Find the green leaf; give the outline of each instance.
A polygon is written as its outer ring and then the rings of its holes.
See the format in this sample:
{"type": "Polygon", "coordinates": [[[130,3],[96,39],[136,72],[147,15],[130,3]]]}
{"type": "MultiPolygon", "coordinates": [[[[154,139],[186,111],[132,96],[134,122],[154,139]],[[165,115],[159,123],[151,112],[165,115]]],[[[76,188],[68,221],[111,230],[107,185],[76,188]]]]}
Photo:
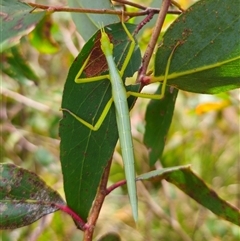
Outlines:
{"type": "Polygon", "coordinates": [[[1,31],[0,48],[0,52],[18,43],[20,38],[24,35],[28,34],[32,30],[33,26],[41,20],[45,16],[45,11],[37,12],[30,12],[34,9],[25,3],[19,1],[13,0],[2,0],[0,6],[0,21],[1,31]]]}
{"type": "Polygon", "coordinates": [[[52,35],[58,28],[55,22],[54,24],[53,22],[50,14],[47,14],[39,23],[33,31],[29,34],[29,38],[32,45],[40,52],[46,54],[51,54],[55,53],[59,51],[59,46],[57,42],[53,39],[52,35]]]}
{"type": "Polygon", "coordinates": [[[1,212],[0,217],[0,229],[13,229],[28,225],[34,222],[43,216],[58,210],[58,208],[52,204],[56,204],[55,203],[63,205],[64,202],[58,193],[46,185],[44,181],[40,179],[37,175],[22,168],[16,166],[12,164],[0,164],[0,208],[1,212]]]}
{"type": "MultiPolygon", "coordinates": [[[[111,159],[118,137],[114,107],[112,106],[106,118],[98,131],[93,131],[83,125],[69,114],[65,112],[63,118],[60,123],[60,135],[61,139],[60,150],[60,154],[64,183],[65,194],[68,206],[86,221],[90,209],[94,200],[101,177],[108,160],[111,159]]],[[[106,104],[111,97],[111,85],[109,80],[104,80],[90,83],[80,84],[75,83],[74,79],[86,59],[90,54],[89,63],[84,70],[82,74],[89,77],[102,74],[107,71],[107,66],[105,58],[100,48],[100,31],[98,31],[86,44],[71,66],[65,85],[63,94],[62,107],[68,109],[90,123],[97,121],[103,110],[106,104]]],[[[114,45],[114,54],[116,66],[120,67],[128,51],[129,44],[128,37],[122,27],[121,23],[107,26],[105,29],[114,45]]],[[[140,51],[137,47],[125,72],[125,76],[132,76],[134,72],[138,69],[141,59],[140,51]]],[[[131,33],[135,30],[135,25],[125,24],[131,33]]],[[[127,90],[137,91],[140,86],[129,86],[127,90]]],[[[135,98],[129,98],[129,103],[131,106],[135,98]]]]}
{"type": "Polygon", "coordinates": [[[136,180],[144,180],[157,177],[161,180],[164,179],[172,183],[177,186],[177,187],[196,201],[220,217],[233,223],[240,226],[240,210],[236,207],[233,206],[218,196],[215,191],[208,187],[205,182],[192,171],[189,166],[178,166],[180,167],[165,168],[157,170],[138,176],[136,180]]]}
{"type": "Polygon", "coordinates": [[[181,42],[174,53],[172,59],[168,77],[168,84],[182,90],[199,93],[206,93],[210,94],[223,92],[228,90],[235,89],[240,87],[240,52],[239,31],[240,27],[239,0],[202,0],[193,5],[176,20],[167,31],[163,38],[163,43],[157,52],[155,64],[155,76],[159,76],[159,81],[162,80],[165,72],[166,63],[172,48],[176,45],[177,41],[181,42]]]}
{"type": "MultiPolygon", "coordinates": [[[[82,14],[76,13],[71,13],[72,15],[73,20],[76,26],[78,31],[86,42],[101,26],[105,26],[109,24],[116,23],[120,21],[119,17],[117,15],[103,14],[93,14],[85,13],[87,14],[81,13],[82,14]]],[[[113,11],[113,7],[110,1],[108,0],[88,1],[90,0],[69,0],[69,6],[72,7],[77,8],[104,9],[112,9],[113,11]]]]}
{"type": "Polygon", "coordinates": [[[34,71],[24,57],[21,51],[20,50],[21,46],[13,46],[12,48],[5,51],[1,55],[2,59],[2,63],[0,67],[1,71],[15,80],[18,81],[23,84],[29,84],[27,80],[32,80],[36,84],[38,83],[39,79],[37,75],[36,75],[34,71]]]}
{"type": "MultiPolygon", "coordinates": [[[[154,165],[156,161],[160,158],[164,149],[165,143],[167,136],[168,131],[170,127],[173,115],[175,105],[176,97],[177,99],[178,90],[171,87],[167,87],[164,98],[161,100],[151,100],[148,105],[145,118],[146,122],[144,137],[144,143],[149,151],[149,161],[150,165],[154,165]]],[[[161,84],[155,94],[160,94],[162,86],[161,84]]]]}
{"type": "Polygon", "coordinates": [[[101,239],[98,239],[98,241],[121,241],[121,239],[119,235],[115,233],[108,233],[103,236],[99,238],[101,239]]]}
{"type": "Polygon", "coordinates": [[[185,165],[183,166],[177,166],[173,167],[163,168],[145,173],[138,176],[137,175],[136,181],[141,180],[148,180],[152,178],[159,178],[159,180],[165,179],[169,173],[171,173],[175,172],[179,170],[182,170],[189,169],[189,165],[185,165]]]}

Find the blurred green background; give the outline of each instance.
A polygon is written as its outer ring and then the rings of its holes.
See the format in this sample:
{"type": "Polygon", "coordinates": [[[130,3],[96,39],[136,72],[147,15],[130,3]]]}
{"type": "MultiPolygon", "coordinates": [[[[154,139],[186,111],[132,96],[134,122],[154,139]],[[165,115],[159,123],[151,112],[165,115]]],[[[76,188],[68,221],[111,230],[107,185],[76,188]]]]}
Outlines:
{"type": "MultiPolygon", "coordinates": [[[[43,23],[44,32],[40,29],[21,39],[20,44],[2,54],[1,63],[2,67],[1,82],[1,162],[13,163],[36,173],[42,177],[46,183],[56,190],[64,197],[59,152],[58,125],[62,115],[59,110],[64,83],[68,73],[68,69],[84,43],[81,37],[75,30],[75,26],[69,13],[55,13],[43,23]],[[34,76],[28,77],[19,63],[24,63],[25,60],[31,68],[34,76]],[[45,44],[43,40],[49,39],[45,44]],[[39,36],[39,30],[43,35],[39,36]]],[[[240,99],[240,91],[236,90],[215,96],[193,94],[185,92],[180,92],[177,101],[173,120],[162,159],[157,162],[156,167],[169,167],[178,165],[191,164],[193,170],[201,177],[224,199],[236,206],[240,207],[239,183],[240,179],[240,139],[239,135],[240,113],[239,103],[240,99]]],[[[95,233],[96,239],[106,232],[113,231],[118,233],[123,240],[162,240],[166,241],[177,240],[212,240],[237,241],[240,237],[240,231],[237,226],[220,219],[209,211],[198,204],[180,191],[174,186],[164,181],[151,181],[138,184],[139,196],[139,223],[137,229],[132,220],[130,207],[125,188],[116,190],[107,197],[99,217],[95,233]]],[[[81,231],[77,230],[71,218],[63,213],[58,212],[44,217],[30,226],[8,231],[0,231],[0,238],[4,241],[40,241],[57,240],[70,241],[81,240],[82,235],[81,231]]],[[[151,170],[148,164],[148,153],[146,147],[142,144],[144,128],[144,115],[148,101],[139,99],[131,113],[133,138],[135,147],[137,173],[144,173],[151,170]]],[[[117,146],[111,171],[109,185],[123,178],[122,166],[119,146],[117,146]]],[[[152,30],[147,27],[144,32],[139,32],[140,48],[144,51],[152,30]]],[[[67,6],[66,1],[37,1],[37,3],[67,6]]],[[[185,9],[191,1],[180,1],[185,9]]],[[[150,92],[156,87],[151,85],[150,92]]],[[[170,16],[166,26],[172,18],[170,16]]]]}

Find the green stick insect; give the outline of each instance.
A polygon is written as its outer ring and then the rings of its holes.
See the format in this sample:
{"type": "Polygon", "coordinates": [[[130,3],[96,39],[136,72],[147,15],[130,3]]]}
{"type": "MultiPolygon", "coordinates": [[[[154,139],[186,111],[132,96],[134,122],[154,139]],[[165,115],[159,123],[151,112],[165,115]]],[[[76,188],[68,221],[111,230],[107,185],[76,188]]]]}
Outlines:
{"type": "Polygon", "coordinates": [[[119,135],[119,139],[123,158],[125,173],[131,206],[134,219],[136,223],[138,219],[138,208],[136,186],[135,178],[134,155],[130,121],[129,110],[127,99],[130,95],[137,97],[156,99],[161,99],[164,95],[169,67],[174,50],[171,53],[167,62],[166,70],[162,90],[160,95],[156,95],[126,91],[122,78],[122,77],[134,51],[136,43],[133,37],[123,22],[122,25],[130,41],[129,51],[120,70],[117,67],[114,61],[113,52],[113,45],[110,41],[109,37],[103,27],[101,30],[101,36],[100,41],[101,45],[101,49],[106,59],[108,67],[109,73],[105,75],[103,75],[85,78],[80,78],[81,75],[89,59],[87,59],[75,78],[75,83],[87,83],[102,80],[106,78],[110,80],[112,88],[112,98],[107,103],[101,115],[95,125],[90,124],[66,108],[62,108],[61,110],[66,111],[84,125],[94,131],[98,130],[106,117],[113,102],[115,107],[117,126],[119,135]]]}

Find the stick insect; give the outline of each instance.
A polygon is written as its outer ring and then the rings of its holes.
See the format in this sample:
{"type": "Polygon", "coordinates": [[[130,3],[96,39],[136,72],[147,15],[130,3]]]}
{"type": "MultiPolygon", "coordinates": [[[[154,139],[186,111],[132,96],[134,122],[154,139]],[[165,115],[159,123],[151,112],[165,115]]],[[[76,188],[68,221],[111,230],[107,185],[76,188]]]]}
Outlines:
{"type": "Polygon", "coordinates": [[[168,59],[166,68],[165,77],[163,81],[162,90],[160,95],[156,95],[136,92],[126,91],[122,78],[123,75],[133,54],[136,43],[123,21],[122,26],[130,41],[129,51],[120,70],[117,67],[114,61],[113,52],[113,46],[104,28],[101,28],[101,35],[100,39],[101,49],[106,59],[109,71],[108,74],[84,78],[80,78],[81,75],[88,61],[88,57],[87,59],[75,77],[75,82],[80,84],[83,83],[88,83],[105,79],[109,79],[112,87],[112,98],[107,103],[101,115],[94,126],[93,125],[79,117],[68,109],[64,108],[60,109],[67,112],[88,128],[94,131],[98,131],[109,111],[112,104],[114,102],[120,144],[122,152],[125,173],[130,202],[132,209],[133,217],[136,223],[138,219],[138,207],[136,186],[135,177],[134,157],[133,144],[131,133],[131,129],[129,111],[127,99],[130,96],[154,99],[162,99],[164,95],[171,59],[175,48],[172,51],[168,59]]]}

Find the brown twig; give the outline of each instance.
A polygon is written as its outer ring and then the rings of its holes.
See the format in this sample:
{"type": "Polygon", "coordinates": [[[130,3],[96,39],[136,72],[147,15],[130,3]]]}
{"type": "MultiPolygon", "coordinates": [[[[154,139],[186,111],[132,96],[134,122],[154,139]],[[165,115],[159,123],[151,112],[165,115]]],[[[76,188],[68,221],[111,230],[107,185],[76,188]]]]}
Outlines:
{"type": "Polygon", "coordinates": [[[171,3],[171,0],[164,0],[161,7],[156,24],[156,26],[154,29],[152,36],[150,40],[143,58],[141,67],[140,67],[138,75],[137,82],[141,82],[141,80],[146,74],[149,63],[152,56],[160,33],[166,16],[168,12],[168,9],[171,3]]]}
{"type": "Polygon", "coordinates": [[[84,238],[83,241],[91,241],[93,236],[94,229],[99,215],[102,205],[106,196],[106,191],[109,174],[112,161],[112,159],[110,159],[105,169],[102,177],[101,182],[99,186],[98,192],[92,208],[90,212],[87,225],[89,227],[85,230],[84,234],[84,238]]]}
{"type": "Polygon", "coordinates": [[[72,217],[79,229],[84,230],[85,230],[89,227],[88,226],[81,217],[77,214],[69,207],[65,205],[59,204],[57,204],[53,203],[52,205],[57,207],[62,211],[66,213],[72,217]]]}
{"type": "Polygon", "coordinates": [[[143,26],[149,22],[153,17],[154,15],[154,11],[150,11],[153,9],[147,9],[149,10],[149,14],[140,22],[135,30],[133,35],[137,34],[143,27],[143,26]]]}
{"type": "Polygon", "coordinates": [[[171,0],[172,5],[173,5],[178,8],[181,12],[184,12],[185,11],[178,2],[177,2],[173,0],[171,0]]]}
{"type": "MultiPolygon", "coordinates": [[[[101,9],[81,8],[77,8],[61,7],[57,7],[39,4],[28,2],[27,4],[33,7],[34,8],[32,11],[39,9],[45,10],[49,12],[64,12],[83,13],[103,14],[119,15],[120,16],[122,15],[122,11],[117,10],[105,9],[101,9]]],[[[132,17],[148,15],[149,13],[148,8],[145,9],[145,10],[137,12],[124,12],[124,15],[127,16],[132,17]]],[[[167,13],[174,14],[179,14],[182,12],[178,11],[170,11],[167,13]]],[[[160,10],[158,9],[154,9],[153,7],[152,12],[153,10],[154,14],[158,14],[160,10]]]]}
{"type": "Polygon", "coordinates": [[[108,187],[106,191],[106,195],[107,195],[117,188],[126,184],[126,180],[122,180],[120,181],[116,183],[115,183],[109,187],[108,187]]]}
{"type": "Polygon", "coordinates": [[[146,10],[148,8],[140,4],[132,2],[125,0],[114,0],[114,2],[117,2],[122,4],[131,6],[142,10],[146,10]]]}

